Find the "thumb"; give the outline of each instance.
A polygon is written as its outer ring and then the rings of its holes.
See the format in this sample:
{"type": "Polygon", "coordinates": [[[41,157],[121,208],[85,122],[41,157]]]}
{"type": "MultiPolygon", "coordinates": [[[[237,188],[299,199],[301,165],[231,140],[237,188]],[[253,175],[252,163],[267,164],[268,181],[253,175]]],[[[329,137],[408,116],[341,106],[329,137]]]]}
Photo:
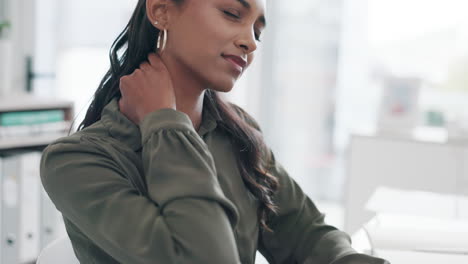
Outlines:
{"type": "Polygon", "coordinates": [[[159,54],[152,52],[148,55],[148,60],[151,66],[156,69],[163,70],[167,70],[166,66],[162,60],[161,56],[159,54]]]}

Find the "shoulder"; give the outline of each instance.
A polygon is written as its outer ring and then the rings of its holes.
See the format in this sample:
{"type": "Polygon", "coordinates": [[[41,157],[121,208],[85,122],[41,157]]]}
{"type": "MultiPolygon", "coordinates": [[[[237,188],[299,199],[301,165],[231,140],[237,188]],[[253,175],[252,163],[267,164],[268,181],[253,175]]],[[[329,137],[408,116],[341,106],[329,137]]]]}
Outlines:
{"type": "Polygon", "coordinates": [[[42,152],[39,169],[42,184],[49,194],[54,193],[60,193],[65,184],[72,182],[78,184],[78,179],[91,175],[100,173],[104,171],[123,172],[123,167],[118,161],[119,159],[124,160],[127,153],[121,151],[115,146],[116,144],[111,142],[112,138],[101,135],[79,131],[69,136],[60,138],[48,145],[42,152]]]}
{"type": "Polygon", "coordinates": [[[77,131],[69,135],[58,138],[51,142],[44,150],[44,152],[48,152],[52,149],[56,149],[62,146],[73,146],[79,148],[82,144],[84,139],[91,137],[99,138],[100,137],[105,136],[102,129],[99,129],[100,125],[100,120],[94,124],[80,131],[77,131]]]}
{"type": "Polygon", "coordinates": [[[69,161],[78,162],[86,162],[86,157],[92,159],[98,157],[111,157],[110,153],[118,152],[118,145],[108,132],[102,125],[100,121],[82,130],[76,132],[68,136],[62,137],[57,139],[48,145],[42,152],[42,159],[41,164],[49,163],[51,165],[49,161],[60,161],[65,162],[69,161]],[[76,160],[78,156],[80,159],[76,160]]]}

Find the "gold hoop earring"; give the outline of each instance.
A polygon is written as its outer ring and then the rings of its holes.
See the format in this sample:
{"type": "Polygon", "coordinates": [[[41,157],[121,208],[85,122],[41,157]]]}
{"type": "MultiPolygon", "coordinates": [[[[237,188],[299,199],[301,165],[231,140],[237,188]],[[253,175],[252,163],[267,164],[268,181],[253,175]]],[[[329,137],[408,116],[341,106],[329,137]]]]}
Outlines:
{"type": "Polygon", "coordinates": [[[165,29],[161,32],[161,30],[158,34],[157,47],[157,49],[162,53],[165,48],[167,40],[167,30],[165,29]],[[161,34],[162,33],[163,37],[162,44],[162,48],[161,45],[161,34]]]}

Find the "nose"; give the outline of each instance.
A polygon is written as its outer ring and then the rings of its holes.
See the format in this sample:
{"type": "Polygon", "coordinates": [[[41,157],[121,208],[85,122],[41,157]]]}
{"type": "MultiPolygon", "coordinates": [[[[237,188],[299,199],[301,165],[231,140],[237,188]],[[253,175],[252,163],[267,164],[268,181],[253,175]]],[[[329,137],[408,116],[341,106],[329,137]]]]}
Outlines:
{"type": "Polygon", "coordinates": [[[257,46],[255,36],[253,29],[245,31],[248,33],[243,34],[237,39],[236,44],[239,48],[243,49],[246,54],[248,54],[254,52],[257,48],[257,46]]]}

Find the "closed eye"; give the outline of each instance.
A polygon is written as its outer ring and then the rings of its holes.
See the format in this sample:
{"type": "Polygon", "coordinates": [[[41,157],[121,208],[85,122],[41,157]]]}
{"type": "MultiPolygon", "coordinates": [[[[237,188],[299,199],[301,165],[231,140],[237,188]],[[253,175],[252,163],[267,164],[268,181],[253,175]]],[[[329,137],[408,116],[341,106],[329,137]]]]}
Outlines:
{"type": "Polygon", "coordinates": [[[222,11],[229,16],[239,19],[237,18],[241,18],[240,17],[227,11],[222,11]]]}
{"type": "MultiPolygon", "coordinates": [[[[223,11],[225,14],[231,17],[238,19],[240,19],[240,17],[232,13],[227,11],[223,11]]],[[[255,33],[255,37],[258,42],[261,42],[259,34],[255,33]]]]}

